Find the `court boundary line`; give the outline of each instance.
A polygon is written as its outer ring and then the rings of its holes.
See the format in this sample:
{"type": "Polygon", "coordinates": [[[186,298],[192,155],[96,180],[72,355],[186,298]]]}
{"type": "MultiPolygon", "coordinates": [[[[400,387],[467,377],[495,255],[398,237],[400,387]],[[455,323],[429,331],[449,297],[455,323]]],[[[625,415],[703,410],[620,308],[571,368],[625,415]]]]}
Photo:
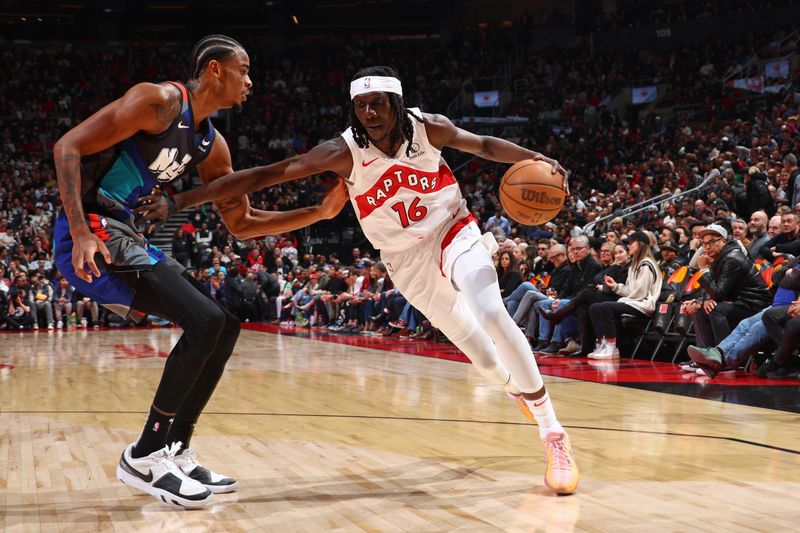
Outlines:
{"type": "MultiPolygon", "coordinates": [[[[463,423],[495,425],[526,426],[536,427],[527,422],[518,422],[483,420],[456,419],[417,417],[407,417],[376,415],[323,414],[303,413],[246,412],[204,412],[205,415],[232,416],[296,417],[313,418],[326,418],[388,420],[426,422],[463,423]]],[[[725,441],[768,449],[796,455],[800,455],[800,450],[796,450],[735,437],[726,436],[633,429],[575,425],[563,425],[567,429],[578,429],[594,431],[605,431],[681,437],[699,438],[725,441]]],[[[0,415],[5,414],[140,414],[147,414],[143,411],[101,411],[67,410],[60,411],[50,410],[0,410],[0,415]]]]}

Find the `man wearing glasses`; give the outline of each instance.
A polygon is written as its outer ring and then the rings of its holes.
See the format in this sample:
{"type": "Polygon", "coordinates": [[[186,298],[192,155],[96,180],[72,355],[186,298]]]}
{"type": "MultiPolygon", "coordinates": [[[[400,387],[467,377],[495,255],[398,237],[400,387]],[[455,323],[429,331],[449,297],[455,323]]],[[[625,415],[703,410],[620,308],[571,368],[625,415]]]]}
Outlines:
{"type": "Polygon", "coordinates": [[[565,292],[557,294],[547,294],[548,298],[537,303],[536,308],[540,315],[539,332],[539,339],[551,338],[550,345],[538,349],[538,353],[548,355],[559,353],[572,354],[580,351],[580,344],[578,340],[578,327],[577,318],[574,314],[569,316],[554,327],[551,321],[546,318],[546,311],[555,311],[561,306],[568,304],[571,298],[585,288],[594,288],[594,277],[604,268],[589,252],[589,242],[587,236],[581,235],[572,238],[569,243],[570,271],[568,288],[565,292]]]}
{"type": "MultiPolygon", "coordinates": [[[[555,265],[549,260],[549,252],[551,245],[549,239],[544,238],[537,240],[536,249],[536,257],[533,261],[532,275],[551,273],[555,265]]],[[[529,255],[534,254],[532,250],[528,252],[529,255]]]]}
{"type": "Polygon", "coordinates": [[[698,344],[701,348],[715,346],[723,340],[740,321],[758,312],[768,306],[771,300],[769,290],[753,263],[736,242],[727,240],[728,234],[727,230],[718,224],[711,224],[700,232],[699,237],[703,252],[698,261],[698,267],[702,273],[699,282],[707,296],[705,300],[690,300],[683,303],[680,311],[692,316],[698,344]]]}

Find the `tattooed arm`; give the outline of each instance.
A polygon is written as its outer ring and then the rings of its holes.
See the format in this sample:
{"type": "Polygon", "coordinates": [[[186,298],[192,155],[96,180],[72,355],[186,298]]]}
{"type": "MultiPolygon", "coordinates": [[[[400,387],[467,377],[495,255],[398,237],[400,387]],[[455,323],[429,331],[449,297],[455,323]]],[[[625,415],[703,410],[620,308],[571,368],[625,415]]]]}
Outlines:
{"type": "Polygon", "coordinates": [[[80,171],[80,157],[97,153],[118,143],[140,131],[155,134],[165,131],[180,111],[181,95],[175,86],[144,83],[133,87],[122,97],[107,105],[61,137],[54,147],[54,158],[59,190],[74,244],[72,262],[77,275],[88,282],[100,274],[94,260],[95,253],[100,252],[106,261],[112,263],[107,249],[101,240],[91,233],[85,221],[85,215],[82,204],[82,191],[80,171]],[[84,268],[89,266],[91,273],[84,268]]]}

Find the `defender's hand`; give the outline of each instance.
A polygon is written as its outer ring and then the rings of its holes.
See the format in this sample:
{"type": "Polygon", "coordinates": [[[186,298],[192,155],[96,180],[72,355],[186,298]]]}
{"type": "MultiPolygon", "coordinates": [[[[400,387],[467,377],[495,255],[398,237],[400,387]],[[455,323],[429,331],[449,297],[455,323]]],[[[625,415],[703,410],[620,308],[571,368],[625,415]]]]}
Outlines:
{"type": "Polygon", "coordinates": [[[139,198],[139,206],[134,209],[134,212],[147,222],[165,221],[173,214],[177,211],[174,202],[170,203],[169,199],[163,195],[159,186],[155,186],[148,195],[143,196],[139,198]]]}
{"type": "Polygon", "coordinates": [[[78,277],[89,283],[93,281],[92,274],[96,277],[100,277],[101,273],[94,259],[96,253],[100,253],[108,265],[112,263],[110,254],[106,246],[98,236],[88,231],[87,231],[73,238],[72,263],[75,272],[78,277]]]}

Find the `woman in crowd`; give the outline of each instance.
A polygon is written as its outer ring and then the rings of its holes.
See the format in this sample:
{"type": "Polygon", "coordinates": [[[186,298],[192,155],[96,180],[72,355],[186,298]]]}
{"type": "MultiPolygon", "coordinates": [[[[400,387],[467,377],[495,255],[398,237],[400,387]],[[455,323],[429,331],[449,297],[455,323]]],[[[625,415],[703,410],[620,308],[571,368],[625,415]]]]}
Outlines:
{"type": "Polygon", "coordinates": [[[651,316],[655,309],[655,304],[661,291],[662,277],[650,247],[651,236],[638,230],[628,237],[628,250],[631,257],[631,261],[626,282],[623,285],[607,274],[604,278],[604,285],[620,298],[616,301],[609,301],[592,304],[588,311],[592,325],[600,341],[597,349],[587,355],[594,359],[611,359],[618,358],[620,354],[616,343],[617,336],[616,319],[623,314],[638,316],[651,316]]]}

